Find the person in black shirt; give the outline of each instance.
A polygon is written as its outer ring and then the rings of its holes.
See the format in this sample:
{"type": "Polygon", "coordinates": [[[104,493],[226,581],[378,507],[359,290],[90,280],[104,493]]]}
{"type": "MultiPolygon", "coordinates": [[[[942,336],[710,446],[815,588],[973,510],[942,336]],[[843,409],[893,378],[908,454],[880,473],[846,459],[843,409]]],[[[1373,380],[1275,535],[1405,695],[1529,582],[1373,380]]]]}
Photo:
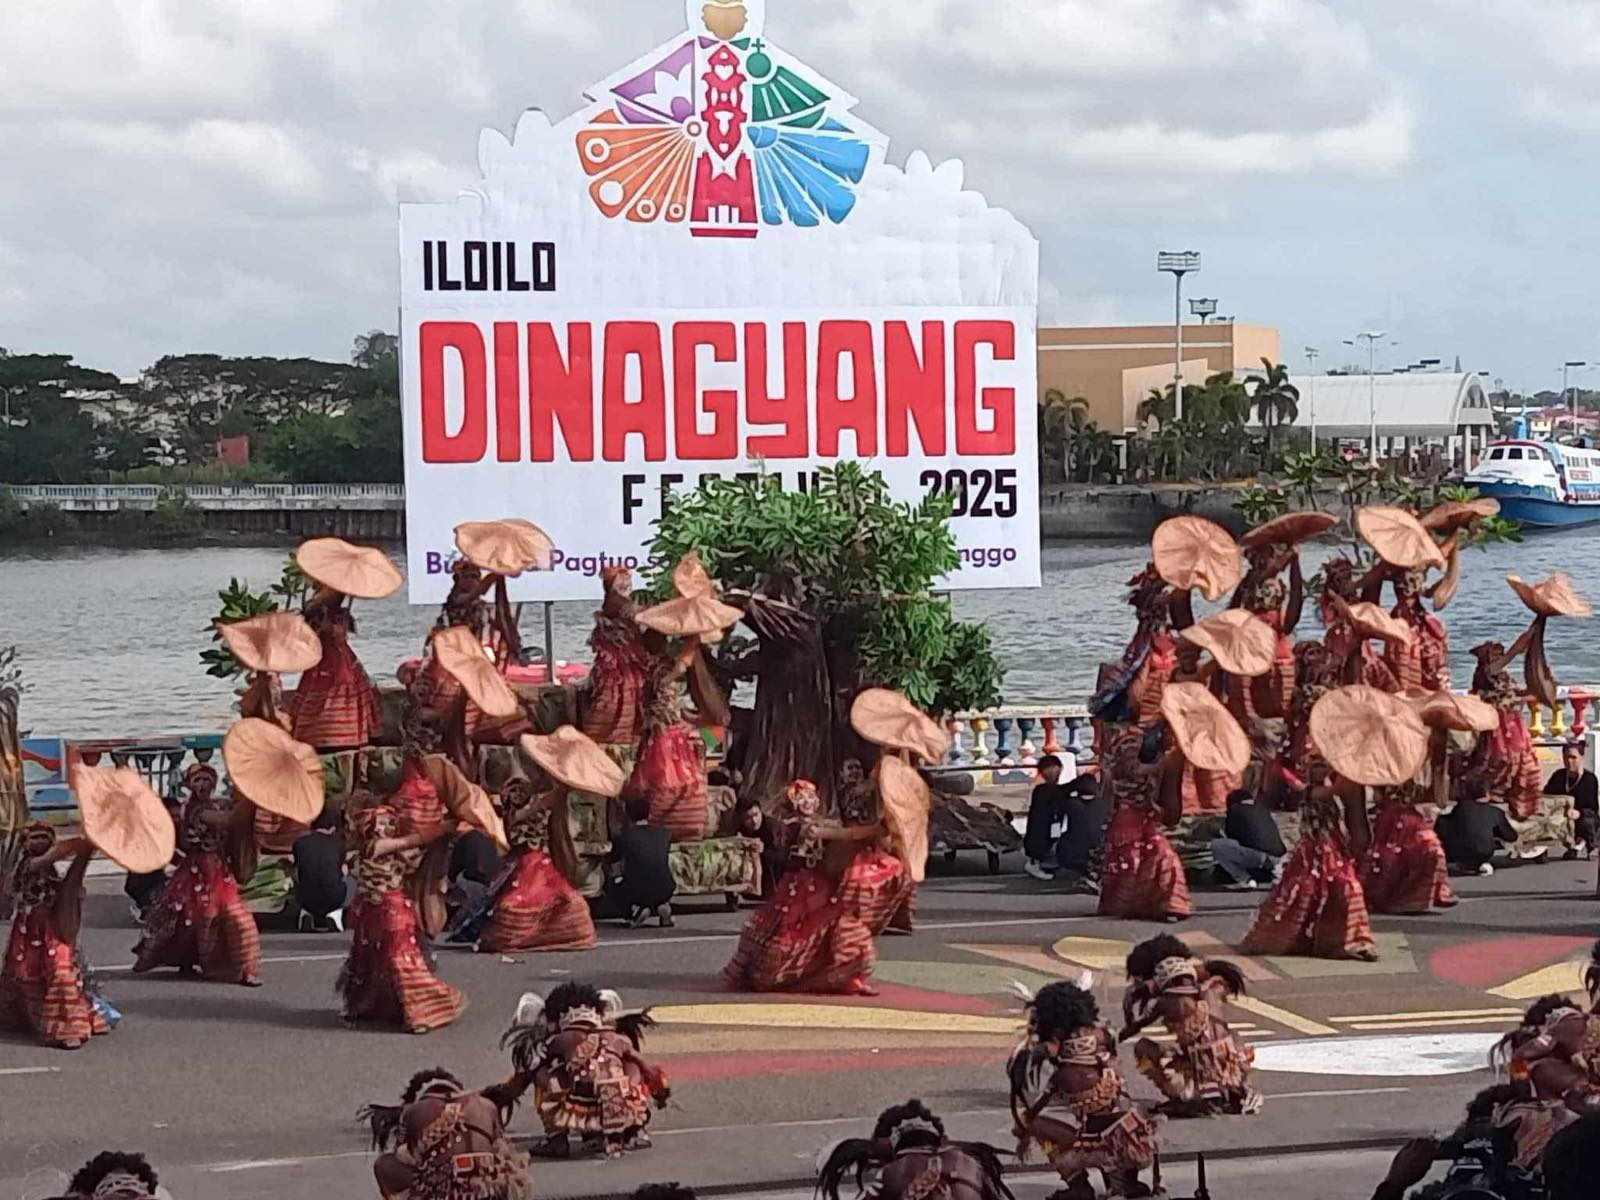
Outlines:
{"type": "Polygon", "coordinates": [[[1066,789],[1059,783],[1064,765],[1059,757],[1050,753],[1039,759],[1036,768],[1042,781],[1032,791],[1024,836],[1025,870],[1031,877],[1044,881],[1052,880],[1054,864],[1050,862],[1054,838],[1054,826],[1064,813],[1066,789]]]}
{"type": "Polygon", "coordinates": [[[1494,871],[1492,861],[1499,843],[1509,845],[1516,842],[1517,836],[1504,811],[1486,800],[1486,789],[1480,782],[1467,784],[1467,791],[1453,809],[1437,817],[1435,828],[1451,866],[1465,872],[1491,876],[1494,871]]]}
{"type": "Polygon", "coordinates": [[[1592,856],[1600,830],[1600,780],[1585,767],[1585,748],[1582,742],[1568,742],[1563,751],[1563,767],[1552,774],[1545,785],[1544,794],[1572,797],[1576,811],[1575,844],[1568,847],[1565,856],[1569,861],[1578,857],[1578,844],[1582,845],[1585,855],[1592,856]]]}
{"type": "Polygon", "coordinates": [[[734,812],[733,835],[759,841],[763,847],[760,853],[762,872],[760,895],[763,899],[770,898],[785,867],[787,854],[776,842],[774,825],[766,816],[759,802],[753,797],[747,797],[738,803],[734,812]]]}
{"type": "Polygon", "coordinates": [[[641,926],[650,915],[656,915],[662,928],[673,927],[674,921],[670,904],[677,888],[669,864],[670,833],[666,828],[649,823],[649,797],[635,792],[625,797],[624,803],[628,824],[612,835],[613,848],[608,860],[611,865],[611,875],[606,891],[616,910],[627,915],[631,927],[641,926]]]}
{"type": "Polygon", "coordinates": [[[1064,788],[1063,811],[1066,827],[1056,845],[1057,866],[1078,891],[1096,892],[1102,864],[1105,833],[1110,815],[1110,797],[1101,795],[1097,778],[1090,774],[1080,774],[1064,788]]]}
{"type": "Polygon", "coordinates": [[[1228,797],[1223,836],[1212,841],[1210,847],[1218,870],[1228,877],[1230,887],[1242,890],[1254,890],[1258,884],[1275,881],[1287,850],[1275,821],[1270,813],[1256,802],[1250,793],[1241,789],[1233,791],[1228,797]]]}
{"type": "Polygon", "coordinates": [[[313,823],[311,831],[295,840],[292,848],[295,870],[295,891],[300,910],[300,927],[301,931],[332,932],[342,929],[342,911],[349,900],[344,871],[344,842],[339,830],[339,816],[331,807],[325,807],[313,823]]]}

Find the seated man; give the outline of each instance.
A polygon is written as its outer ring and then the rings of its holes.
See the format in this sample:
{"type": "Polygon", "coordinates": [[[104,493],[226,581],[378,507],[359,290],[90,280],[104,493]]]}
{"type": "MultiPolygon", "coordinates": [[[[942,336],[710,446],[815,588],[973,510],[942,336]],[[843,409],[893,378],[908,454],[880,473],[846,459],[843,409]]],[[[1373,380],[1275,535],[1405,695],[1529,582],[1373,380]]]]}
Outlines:
{"type": "Polygon", "coordinates": [[[1577,859],[1580,844],[1586,856],[1592,855],[1600,829],[1600,780],[1585,766],[1585,747],[1581,741],[1572,741],[1563,748],[1563,767],[1551,774],[1544,788],[1544,795],[1571,797],[1576,815],[1573,839],[1566,849],[1566,859],[1577,859]]]}
{"type": "Polygon", "coordinates": [[[344,872],[344,844],[338,815],[331,806],[325,806],[312,825],[311,831],[296,839],[292,848],[295,867],[295,891],[300,910],[299,926],[301,931],[329,932],[342,930],[342,912],[349,900],[349,891],[344,872]]]}
{"type": "Polygon", "coordinates": [[[1454,807],[1437,818],[1435,828],[1452,869],[1488,876],[1494,873],[1492,861],[1500,845],[1512,846],[1517,840],[1518,834],[1501,808],[1487,801],[1486,788],[1480,783],[1474,781],[1466,784],[1462,797],[1454,807]]]}
{"type": "Polygon", "coordinates": [[[1229,888],[1235,890],[1254,890],[1259,884],[1274,882],[1279,876],[1287,850],[1277,825],[1271,814],[1247,791],[1238,788],[1227,797],[1227,809],[1223,836],[1212,840],[1210,847],[1218,871],[1227,877],[1229,888]]]}
{"type": "Polygon", "coordinates": [[[643,925],[650,915],[655,915],[664,929],[674,925],[670,902],[677,890],[669,860],[671,834],[667,828],[650,823],[650,803],[647,795],[635,791],[623,799],[628,824],[613,833],[606,893],[615,911],[625,916],[633,927],[643,925]]]}
{"type": "Polygon", "coordinates": [[[1110,814],[1110,798],[1101,794],[1098,777],[1082,772],[1064,788],[1062,816],[1066,826],[1057,841],[1055,851],[1057,865],[1068,883],[1079,891],[1096,891],[1101,871],[1105,834],[1110,814]]]}

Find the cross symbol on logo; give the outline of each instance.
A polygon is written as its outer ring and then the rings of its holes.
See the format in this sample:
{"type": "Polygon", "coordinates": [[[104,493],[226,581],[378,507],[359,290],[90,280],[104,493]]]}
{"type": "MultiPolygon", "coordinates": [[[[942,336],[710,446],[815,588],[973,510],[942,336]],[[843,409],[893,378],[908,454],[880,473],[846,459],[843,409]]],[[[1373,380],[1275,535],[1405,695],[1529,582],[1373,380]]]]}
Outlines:
{"type": "Polygon", "coordinates": [[[762,52],[765,48],[764,40],[760,38],[756,38],[751,41],[750,48],[752,52],[762,52]]]}

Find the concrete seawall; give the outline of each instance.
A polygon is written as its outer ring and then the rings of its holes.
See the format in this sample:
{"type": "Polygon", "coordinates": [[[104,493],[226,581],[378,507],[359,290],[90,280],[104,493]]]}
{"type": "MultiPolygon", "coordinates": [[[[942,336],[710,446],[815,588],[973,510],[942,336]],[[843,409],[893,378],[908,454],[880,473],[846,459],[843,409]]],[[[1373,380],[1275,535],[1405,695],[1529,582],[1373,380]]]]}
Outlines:
{"type": "Polygon", "coordinates": [[[1041,534],[1045,541],[1066,541],[1088,539],[1146,539],[1161,521],[1174,516],[1190,514],[1212,519],[1237,532],[1244,526],[1232,504],[1240,485],[1166,485],[1156,488],[1133,485],[1098,486],[1086,485],[1044,489],[1041,495],[1041,534]]]}

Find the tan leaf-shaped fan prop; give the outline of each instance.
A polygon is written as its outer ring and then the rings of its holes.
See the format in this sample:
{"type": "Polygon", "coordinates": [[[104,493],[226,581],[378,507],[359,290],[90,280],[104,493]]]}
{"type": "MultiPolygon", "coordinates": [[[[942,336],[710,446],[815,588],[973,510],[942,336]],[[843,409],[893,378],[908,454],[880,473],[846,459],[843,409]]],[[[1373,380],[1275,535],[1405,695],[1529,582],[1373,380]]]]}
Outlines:
{"type": "Polygon", "coordinates": [[[1203,684],[1192,682],[1168,683],[1161,694],[1161,711],[1178,742],[1185,759],[1196,768],[1209,771],[1235,773],[1243,771],[1250,761],[1250,741],[1232,714],[1203,684]]]}
{"type": "Polygon", "coordinates": [[[852,704],[850,718],[852,727],[865,740],[884,749],[915,753],[931,764],[943,761],[948,744],[944,733],[937,724],[900,692],[883,688],[868,688],[858,694],[852,704]]]}
{"type": "Polygon", "coordinates": [[[921,883],[925,877],[929,840],[928,828],[931,809],[931,794],[926,782],[915,768],[893,756],[884,756],[878,766],[880,802],[884,822],[892,836],[896,852],[914,883],[921,883]]]}
{"type": "Polygon", "coordinates": [[[640,625],[672,637],[696,637],[705,638],[720,635],[739,621],[743,615],[740,610],[718,600],[712,590],[688,596],[681,596],[646,609],[639,613],[637,619],[640,625]]]}
{"type": "Polygon", "coordinates": [[[325,795],[325,781],[321,760],[312,748],[294,739],[276,723],[256,718],[244,718],[234,724],[222,742],[222,757],[234,787],[257,807],[300,824],[310,824],[323,810],[325,795]]]}
{"type": "Polygon", "coordinates": [[[502,576],[513,577],[527,571],[550,570],[554,545],[549,536],[533,523],[517,518],[494,521],[462,523],[455,528],[456,544],[461,553],[482,570],[502,576]]]}
{"type": "Polygon", "coordinates": [[[176,837],[173,822],[161,800],[133,768],[90,767],[80,764],[72,770],[72,786],[81,814],[84,836],[101,852],[129,872],[143,874],[163,870],[173,859],[176,837]]]}
{"type": "Polygon", "coordinates": [[[1277,632],[1262,619],[1245,609],[1233,608],[1224,610],[1180,631],[1179,636],[1209,652],[1222,670],[1239,677],[1251,678],[1260,676],[1271,670],[1276,660],[1277,632]]]}
{"type": "Polygon", "coordinates": [[[1256,526],[1244,534],[1240,540],[1241,545],[1249,547],[1278,545],[1283,546],[1294,546],[1325,533],[1337,524],[1338,518],[1332,514],[1315,510],[1309,510],[1282,515],[1256,526]]]}
{"type": "Polygon", "coordinates": [[[1217,601],[1236,587],[1243,576],[1242,554],[1235,539],[1220,525],[1201,517],[1181,516],[1166,520],[1158,526],[1152,539],[1152,560],[1160,577],[1170,585],[1181,590],[1196,588],[1209,600],[1217,601]]]}
{"type": "Polygon", "coordinates": [[[607,797],[621,796],[627,776],[596,742],[571,725],[565,725],[548,735],[527,734],[522,736],[519,743],[523,751],[556,781],[567,788],[607,797]]]}
{"type": "Polygon", "coordinates": [[[1388,506],[1367,506],[1358,510],[1355,523],[1359,533],[1385,563],[1404,569],[1423,567],[1445,568],[1444,553],[1415,515],[1404,509],[1388,506]]]}
{"type": "Polygon", "coordinates": [[[1430,738],[1419,714],[1401,698],[1369,686],[1357,684],[1332,689],[1314,704],[1309,725],[1311,740],[1333,770],[1350,781],[1367,786],[1392,786],[1414,781],[1427,756],[1430,738]]]}
{"type": "Polygon", "coordinates": [[[1558,702],[1557,684],[1547,658],[1545,639],[1548,621],[1552,617],[1588,617],[1592,611],[1590,605],[1574,588],[1564,574],[1556,573],[1537,584],[1530,584],[1514,575],[1507,576],[1508,583],[1524,603],[1535,615],[1528,632],[1527,648],[1524,654],[1524,676],[1529,693],[1544,706],[1554,708],[1558,702]]]}
{"type": "Polygon", "coordinates": [[[381,599],[399,590],[404,585],[404,577],[381,549],[357,546],[338,538],[321,538],[303,542],[294,556],[300,569],[316,583],[348,596],[365,599],[381,599]]]}
{"type": "Polygon", "coordinates": [[[435,632],[431,642],[433,655],[441,667],[461,684],[469,699],[488,717],[498,720],[512,717],[520,713],[520,704],[515,694],[488,655],[476,634],[470,628],[458,626],[435,632]]]}
{"type": "Polygon", "coordinates": [[[679,596],[687,598],[716,592],[716,585],[703,565],[698,551],[690,551],[679,562],[673,570],[672,577],[674,587],[679,596]]]}
{"type": "Polygon", "coordinates": [[[295,673],[311,670],[321,662],[322,648],[318,635],[299,613],[277,612],[222,625],[217,628],[225,645],[237,660],[252,672],[295,673]]]}
{"type": "Polygon", "coordinates": [[[1380,640],[1401,645],[1409,644],[1412,638],[1412,631],[1406,624],[1385,611],[1374,603],[1361,601],[1349,604],[1345,607],[1352,625],[1363,638],[1380,640]]]}

